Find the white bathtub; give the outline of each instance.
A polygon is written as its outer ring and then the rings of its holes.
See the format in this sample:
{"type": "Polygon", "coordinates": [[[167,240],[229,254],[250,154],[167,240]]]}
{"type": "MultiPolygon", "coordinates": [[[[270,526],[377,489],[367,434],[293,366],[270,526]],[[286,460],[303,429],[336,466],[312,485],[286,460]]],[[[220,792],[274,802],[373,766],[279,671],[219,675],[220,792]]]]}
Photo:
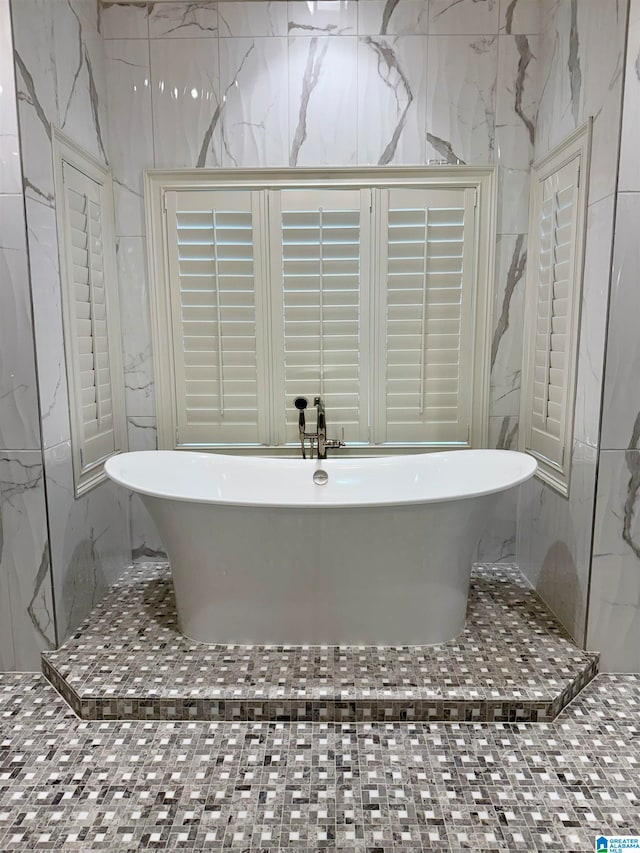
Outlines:
{"type": "Polygon", "coordinates": [[[525,454],[489,449],[360,459],[334,458],[320,461],[233,456],[177,451],[130,452],[107,460],[107,476],[141,496],[159,529],[171,563],[181,631],[191,639],[208,643],[289,644],[410,645],[440,643],[454,638],[463,628],[473,554],[497,494],[529,479],[536,470],[536,460],[525,454]],[[319,468],[328,473],[328,483],[318,486],[312,477],[319,468]]]}

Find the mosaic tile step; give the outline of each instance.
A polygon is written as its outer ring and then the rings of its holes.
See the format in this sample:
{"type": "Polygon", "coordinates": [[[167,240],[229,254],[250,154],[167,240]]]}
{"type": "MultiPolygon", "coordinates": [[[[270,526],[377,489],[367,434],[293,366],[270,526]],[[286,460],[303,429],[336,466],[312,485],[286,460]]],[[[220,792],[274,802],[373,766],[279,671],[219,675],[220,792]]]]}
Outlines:
{"type": "Polygon", "coordinates": [[[449,721],[466,722],[551,722],[597,673],[599,657],[579,650],[516,568],[481,566],[474,567],[465,629],[455,640],[441,645],[401,647],[232,646],[198,644],[179,634],[170,572],[167,564],[142,562],[132,565],[76,632],[59,650],[43,654],[43,672],[81,718],[98,720],[117,719],[333,722],[449,721]]]}

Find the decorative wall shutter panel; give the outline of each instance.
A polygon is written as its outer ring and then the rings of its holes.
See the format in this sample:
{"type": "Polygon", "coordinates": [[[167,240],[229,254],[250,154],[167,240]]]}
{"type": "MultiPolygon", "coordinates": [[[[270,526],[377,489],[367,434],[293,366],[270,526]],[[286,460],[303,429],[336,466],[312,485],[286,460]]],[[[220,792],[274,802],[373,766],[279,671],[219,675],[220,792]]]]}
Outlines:
{"type": "Polygon", "coordinates": [[[265,387],[266,370],[263,256],[259,192],[229,190],[209,192],[188,191],[166,192],[166,199],[169,276],[174,285],[171,289],[171,319],[174,362],[177,444],[256,443],[266,440],[268,414],[265,387]]]}
{"type": "Polygon", "coordinates": [[[386,343],[378,349],[376,442],[469,442],[472,394],[474,338],[474,215],[475,193],[473,189],[403,189],[381,190],[380,208],[379,283],[381,290],[379,298],[378,338],[386,343]]]}
{"type": "Polygon", "coordinates": [[[590,120],[531,168],[531,181],[524,352],[521,399],[520,447],[538,458],[538,476],[564,495],[568,494],[573,436],[578,334],[582,278],[591,131],[590,120]]]}
{"type": "Polygon", "coordinates": [[[533,339],[533,385],[531,423],[529,443],[530,450],[544,457],[555,465],[561,466],[563,462],[569,379],[568,332],[573,311],[576,240],[578,207],[577,203],[579,162],[576,158],[542,182],[538,224],[538,255],[537,259],[538,281],[536,290],[535,311],[536,325],[533,339]]]}
{"type": "Polygon", "coordinates": [[[278,402],[276,412],[280,443],[298,440],[297,414],[292,401],[298,396],[307,397],[311,406],[314,396],[321,395],[327,409],[330,437],[340,437],[342,429],[347,442],[368,442],[368,357],[370,236],[371,191],[356,189],[293,189],[269,193],[273,313],[274,369],[278,402]]]}
{"type": "Polygon", "coordinates": [[[80,415],[79,420],[82,432],[79,451],[82,470],[95,465],[119,448],[114,427],[113,405],[114,393],[108,334],[104,269],[104,257],[101,186],[65,161],[62,165],[64,188],[65,245],[67,273],[69,277],[71,328],[69,345],[73,351],[75,399],[80,415]]]}

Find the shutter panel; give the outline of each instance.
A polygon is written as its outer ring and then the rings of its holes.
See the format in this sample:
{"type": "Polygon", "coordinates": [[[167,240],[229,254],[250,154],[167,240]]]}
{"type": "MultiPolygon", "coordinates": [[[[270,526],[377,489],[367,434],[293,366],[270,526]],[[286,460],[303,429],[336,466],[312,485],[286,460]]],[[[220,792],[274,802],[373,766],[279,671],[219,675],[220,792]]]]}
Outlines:
{"type": "Polygon", "coordinates": [[[475,190],[461,189],[393,189],[381,191],[381,243],[379,247],[380,285],[379,339],[386,341],[378,356],[377,442],[468,443],[470,438],[474,339],[474,283],[473,256],[475,190]]]}
{"type": "Polygon", "coordinates": [[[98,463],[116,450],[117,444],[114,430],[112,374],[108,338],[105,288],[101,186],[65,161],[63,165],[65,233],[67,268],[69,277],[70,307],[75,390],[74,398],[80,414],[79,421],[82,433],[80,445],[80,462],[83,470],[98,463]]]}
{"type": "Polygon", "coordinates": [[[535,332],[531,335],[532,351],[532,380],[529,449],[560,468],[563,464],[570,375],[570,352],[569,337],[574,311],[576,264],[576,238],[578,218],[578,190],[579,158],[574,159],[545,179],[537,189],[540,194],[537,212],[537,257],[531,259],[538,276],[535,285],[535,332]]]}
{"type": "Polygon", "coordinates": [[[265,369],[262,296],[261,251],[257,192],[220,190],[203,192],[166,192],[167,236],[171,299],[171,318],[174,355],[174,383],[177,426],[177,445],[266,442],[266,404],[264,392],[264,373],[265,369]]]}
{"type": "Polygon", "coordinates": [[[297,396],[307,397],[311,406],[314,396],[320,395],[325,403],[329,438],[344,437],[347,442],[368,442],[367,377],[365,352],[368,345],[368,294],[362,293],[369,274],[370,191],[355,189],[292,190],[270,193],[271,242],[274,307],[273,330],[277,353],[278,430],[280,443],[298,441],[298,414],[292,403],[297,396]]]}

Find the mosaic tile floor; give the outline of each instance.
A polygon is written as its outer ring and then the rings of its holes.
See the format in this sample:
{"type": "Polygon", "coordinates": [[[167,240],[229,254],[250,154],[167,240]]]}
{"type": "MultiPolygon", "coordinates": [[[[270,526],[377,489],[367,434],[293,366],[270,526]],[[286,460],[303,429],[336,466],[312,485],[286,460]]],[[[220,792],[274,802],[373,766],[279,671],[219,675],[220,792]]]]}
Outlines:
{"type": "Polygon", "coordinates": [[[437,646],[407,647],[309,647],[209,646],[188,640],[178,633],[172,584],[167,564],[139,563],[128,571],[77,632],[60,650],[44,655],[43,671],[81,717],[88,719],[168,719],[317,721],[357,722],[407,720],[512,721],[550,721],[597,672],[597,657],[578,650],[516,569],[489,567],[474,568],[467,621],[464,631],[455,641],[437,646]]]}
{"type": "Polygon", "coordinates": [[[41,676],[0,674],[0,851],[50,850],[91,851],[183,850],[274,851],[365,853],[404,851],[590,851],[598,834],[633,835],[640,833],[640,676],[598,675],[553,723],[398,723],[382,724],[126,721],[80,721],[41,676]]]}

